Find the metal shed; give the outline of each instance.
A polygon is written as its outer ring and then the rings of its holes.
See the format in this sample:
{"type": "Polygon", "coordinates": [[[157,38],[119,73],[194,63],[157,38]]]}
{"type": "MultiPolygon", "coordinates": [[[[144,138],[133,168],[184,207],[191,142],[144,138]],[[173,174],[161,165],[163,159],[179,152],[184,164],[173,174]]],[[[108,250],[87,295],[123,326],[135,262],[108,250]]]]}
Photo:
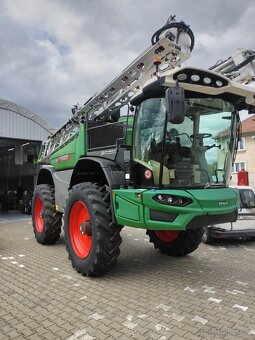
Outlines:
{"type": "Polygon", "coordinates": [[[37,174],[37,166],[35,161],[38,155],[42,142],[46,140],[53,130],[49,126],[40,116],[28,110],[17,104],[7,100],[0,99],[0,204],[4,201],[7,193],[12,193],[13,198],[19,192],[32,192],[35,178],[37,174]]]}

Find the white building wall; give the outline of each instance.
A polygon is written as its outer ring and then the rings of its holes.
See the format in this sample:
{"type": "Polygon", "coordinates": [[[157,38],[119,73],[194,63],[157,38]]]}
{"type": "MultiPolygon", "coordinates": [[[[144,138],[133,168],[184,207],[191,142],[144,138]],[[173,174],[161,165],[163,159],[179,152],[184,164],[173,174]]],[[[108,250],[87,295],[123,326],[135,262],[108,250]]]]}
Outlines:
{"type": "Polygon", "coordinates": [[[45,141],[52,131],[52,130],[44,120],[38,115],[14,103],[7,100],[0,99],[0,198],[3,193],[8,190],[15,190],[20,185],[27,189],[31,190],[35,179],[38,166],[33,162],[38,155],[41,142],[45,141]],[[23,148],[21,143],[28,145],[23,148]]]}

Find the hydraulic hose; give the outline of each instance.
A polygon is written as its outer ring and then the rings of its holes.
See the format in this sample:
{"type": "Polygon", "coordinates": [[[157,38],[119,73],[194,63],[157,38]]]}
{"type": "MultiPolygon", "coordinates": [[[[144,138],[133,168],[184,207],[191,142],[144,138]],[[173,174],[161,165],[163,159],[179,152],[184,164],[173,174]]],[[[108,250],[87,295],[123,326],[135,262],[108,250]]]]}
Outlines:
{"type": "Polygon", "coordinates": [[[173,28],[177,28],[178,32],[177,41],[178,43],[178,38],[181,32],[184,32],[188,34],[191,40],[190,51],[192,51],[194,47],[195,38],[193,33],[189,26],[187,25],[182,21],[180,22],[175,22],[169,23],[165,25],[155,32],[152,37],[151,40],[152,45],[154,45],[159,41],[159,37],[162,32],[169,29],[173,28]]]}

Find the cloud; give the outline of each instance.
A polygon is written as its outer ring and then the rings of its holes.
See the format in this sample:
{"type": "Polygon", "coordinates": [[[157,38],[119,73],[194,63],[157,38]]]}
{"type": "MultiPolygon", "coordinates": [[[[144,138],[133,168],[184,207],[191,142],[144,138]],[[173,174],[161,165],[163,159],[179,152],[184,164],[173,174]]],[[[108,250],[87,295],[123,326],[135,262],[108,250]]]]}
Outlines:
{"type": "Polygon", "coordinates": [[[197,42],[195,54],[197,60],[204,66],[212,66],[208,64],[208,60],[214,60],[215,62],[219,59],[225,59],[229,57],[237,48],[242,48],[254,50],[255,48],[255,39],[252,33],[255,29],[255,21],[253,20],[255,13],[255,2],[254,5],[249,7],[245,9],[241,16],[237,18],[220,32],[217,30],[210,32],[205,31],[198,33],[197,38],[197,42]],[[202,60],[202,56],[206,56],[206,60],[202,60]]]}
{"type": "Polygon", "coordinates": [[[245,5],[238,0],[197,0],[196,2],[188,0],[160,0],[156,1],[128,0],[78,0],[74,1],[66,0],[3,0],[0,4],[0,57],[1,97],[15,102],[39,114],[53,126],[58,127],[70,117],[70,107],[77,102],[83,104],[91,95],[101,90],[150,44],[151,35],[164,24],[169,14],[175,14],[190,25],[195,35],[195,47],[192,58],[187,63],[207,67],[213,65],[219,58],[226,58],[238,47],[254,49],[255,43],[253,34],[255,27],[255,4],[253,0],[246,0],[245,5]]]}

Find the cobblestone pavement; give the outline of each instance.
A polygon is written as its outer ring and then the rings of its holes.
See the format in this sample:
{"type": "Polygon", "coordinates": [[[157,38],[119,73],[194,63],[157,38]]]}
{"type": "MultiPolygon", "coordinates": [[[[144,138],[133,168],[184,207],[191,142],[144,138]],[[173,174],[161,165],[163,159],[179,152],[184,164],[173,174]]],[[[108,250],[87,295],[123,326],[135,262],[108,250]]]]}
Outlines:
{"type": "Polygon", "coordinates": [[[144,231],[125,227],[121,232],[123,240],[118,265],[108,274],[99,278],[90,278],[84,277],[74,271],[67,257],[63,235],[58,243],[52,246],[42,246],[35,241],[30,220],[16,222],[0,223],[0,339],[77,339],[81,340],[102,339],[156,339],[160,340],[173,339],[255,339],[255,272],[254,267],[255,243],[243,242],[226,242],[211,246],[202,244],[195,252],[185,258],[173,258],[161,254],[149,243],[144,231]]]}

